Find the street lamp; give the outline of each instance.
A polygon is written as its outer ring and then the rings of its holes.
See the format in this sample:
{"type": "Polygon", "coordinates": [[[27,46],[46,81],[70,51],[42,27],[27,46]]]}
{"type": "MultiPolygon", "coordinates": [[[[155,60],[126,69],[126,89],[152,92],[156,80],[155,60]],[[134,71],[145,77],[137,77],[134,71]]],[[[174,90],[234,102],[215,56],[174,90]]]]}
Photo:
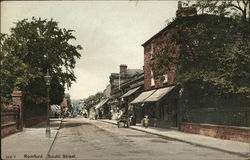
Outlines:
{"type": "Polygon", "coordinates": [[[47,118],[46,133],[46,137],[49,137],[47,138],[51,137],[50,122],[49,118],[50,112],[50,100],[49,95],[50,87],[50,83],[52,78],[49,74],[49,70],[47,70],[47,72],[45,76],[44,77],[46,83],[47,89],[47,118]]]}

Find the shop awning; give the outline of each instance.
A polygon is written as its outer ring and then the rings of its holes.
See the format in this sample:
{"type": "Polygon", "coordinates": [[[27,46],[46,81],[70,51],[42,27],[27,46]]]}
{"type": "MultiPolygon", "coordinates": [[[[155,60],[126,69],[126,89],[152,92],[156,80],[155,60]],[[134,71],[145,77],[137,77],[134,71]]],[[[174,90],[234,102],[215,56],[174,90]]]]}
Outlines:
{"type": "Polygon", "coordinates": [[[55,113],[59,113],[57,114],[61,113],[61,107],[58,105],[51,105],[51,112],[55,113]]]}
{"type": "Polygon", "coordinates": [[[98,109],[102,107],[109,99],[105,99],[103,100],[96,105],[95,108],[96,109],[98,109]]]}
{"type": "Polygon", "coordinates": [[[143,103],[145,99],[146,99],[156,91],[156,89],[152,90],[143,92],[136,98],[131,102],[131,104],[142,103],[143,103]]]}
{"type": "Polygon", "coordinates": [[[121,98],[127,97],[131,95],[136,92],[139,88],[142,88],[140,87],[136,87],[138,88],[131,89],[123,95],[122,94],[121,98]]]}
{"type": "Polygon", "coordinates": [[[167,87],[156,90],[155,92],[146,99],[145,98],[144,102],[154,102],[158,101],[168,93],[175,87],[173,86],[169,87],[167,87]]]}

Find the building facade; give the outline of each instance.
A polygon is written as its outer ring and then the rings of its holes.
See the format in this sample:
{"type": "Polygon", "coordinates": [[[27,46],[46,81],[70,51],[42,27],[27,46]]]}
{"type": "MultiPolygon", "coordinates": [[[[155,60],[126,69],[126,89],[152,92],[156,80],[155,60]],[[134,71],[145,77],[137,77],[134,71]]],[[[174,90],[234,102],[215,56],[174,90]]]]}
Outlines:
{"type": "MultiPolygon", "coordinates": [[[[140,110],[141,115],[136,117],[138,123],[146,114],[149,118],[150,125],[157,127],[177,127],[179,124],[180,114],[178,102],[179,92],[178,86],[175,86],[175,79],[178,72],[178,66],[173,65],[168,68],[170,69],[161,75],[154,76],[153,65],[154,63],[158,63],[158,61],[155,57],[162,54],[167,54],[162,52],[167,50],[169,56],[179,56],[180,47],[171,41],[170,39],[171,33],[176,29],[170,24],[175,23],[175,19],[174,21],[141,45],[144,47],[144,91],[138,97],[134,99],[131,103],[136,110],[140,110]]],[[[192,8],[184,8],[179,5],[178,9],[176,13],[177,18],[182,17],[192,16],[196,15],[196,10],[192,8]]]]}
{"type": "Polygon", "coordinates": [[[143,70],[139,69],[129,69],[128,70],[127,65],[121,64],[120,67],[120,72],[118,73],[111,73],[110,77],[110,100],[108,103],[110,110],[110,111],[112,115],[112,119],[117,119],[118,116],[123,113],[128,111],[128,103],[124,101],[127,101],[127,98],[120,97],[123,95],[129,90],[132,88],[130,87],[137,87],[137,85],[136,84],[132,85],[132,81],[135,83],[139,82],[137,81],[139,75],[139,78],[143,74],[143,70]]]}

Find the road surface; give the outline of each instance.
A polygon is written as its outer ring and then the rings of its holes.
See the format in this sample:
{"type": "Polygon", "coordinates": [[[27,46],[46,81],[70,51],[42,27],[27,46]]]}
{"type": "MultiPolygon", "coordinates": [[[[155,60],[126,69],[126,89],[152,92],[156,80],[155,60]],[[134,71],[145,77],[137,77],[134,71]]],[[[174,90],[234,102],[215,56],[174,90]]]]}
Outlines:
{"type": "Polygon", "coordinates": [[[100,160],[125,159],[129,160],[136,159],[144,160],[163,159],[180,160],[195,159],[200,160],[205,159],[209,160],[214,159],[244,159],[238,156],[227,153],[206,148],[204,148],[168,139],[163,139],[157,136],[129,129],[130,128],[117,128],[117,126],[99,121],[82,118],[73,118],[71,119],[64,119],[57,136],[49,152],[48,159],[81,159],[92,160],[90,159],[100,160]]]}

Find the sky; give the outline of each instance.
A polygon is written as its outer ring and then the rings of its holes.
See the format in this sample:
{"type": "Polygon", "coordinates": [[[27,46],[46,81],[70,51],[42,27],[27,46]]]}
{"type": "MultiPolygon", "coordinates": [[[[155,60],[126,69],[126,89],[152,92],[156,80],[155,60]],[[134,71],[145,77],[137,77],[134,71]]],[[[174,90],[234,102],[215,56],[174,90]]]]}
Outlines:
{"type": "Polygon", "coordinates": [[[73,83],[71,87],[65,92],[70,93],[71,99],[85,98],[98,92],[102,92],[109,83],[109,77],[111,73],[119,73],[119,64],[126,64],[129,69],[142,69],[143,63],[143,48],[141,45],[166,26],[166,22],[174,18],[177,8],[177,1],[1,1],[1,33],[9,33],[9,29],[15,26],[14,22],[27,18],[30,20],[33,16],[37,18],[48,19],[52,18],[59,23],[59,27],[69,29],[73,29],[76,40],[72,43],[81,45],[84,49],[80,51],[82,58],[78,59],[74,71],[77,81],[73,83]]]}

